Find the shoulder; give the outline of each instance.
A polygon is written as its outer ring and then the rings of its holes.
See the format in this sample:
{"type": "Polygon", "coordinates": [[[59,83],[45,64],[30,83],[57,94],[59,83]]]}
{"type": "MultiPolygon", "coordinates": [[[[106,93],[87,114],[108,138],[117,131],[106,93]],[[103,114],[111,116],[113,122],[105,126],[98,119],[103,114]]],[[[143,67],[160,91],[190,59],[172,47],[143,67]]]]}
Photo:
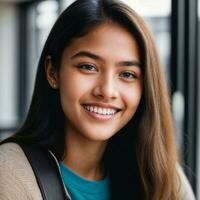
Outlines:
{"type": "Polygon", "coordinates": [[[30,164],[27,159],[23,151],[19,145],[15,143],[7,143],[0,145],[0,196],[3,197],[8,200],[14,199],[17,200],[26,200],[24,199],[40,200],[42,199],[40,191],[35,177],[30,164]]]}
{"type": "Polygon", "coordinates": [[[6,143],[1,145],[0,146],[0,167],[3,168],[15,169],[15,170],[17,173],[19,169],[22,169],[26,171],[30,171],[31,167],[23,151],[19,145],[15,143],[6,143]]]}
{"type": "Polygon", "coordinates": [[[181,198],[179,199],[184,200],[195,200],[195,197],[191,186],[181,166],[179,165],[177,165],[177,171],[179,176],[180,184],[180,194],[181,198]]]}
{"type": "Polygon", "coordinates": [[[0,166],[4,165],[8,166],[12,166],[13,162],[14,164],[16,160],[20,162],[22,158],[22,160],[24,160],[24,155],[22,150],[18,144],[14,143],[6,143],[1,145],[0,146],[0,166]],[[19,160],[18,160],[20,157],[21,159],[19,160]]]}

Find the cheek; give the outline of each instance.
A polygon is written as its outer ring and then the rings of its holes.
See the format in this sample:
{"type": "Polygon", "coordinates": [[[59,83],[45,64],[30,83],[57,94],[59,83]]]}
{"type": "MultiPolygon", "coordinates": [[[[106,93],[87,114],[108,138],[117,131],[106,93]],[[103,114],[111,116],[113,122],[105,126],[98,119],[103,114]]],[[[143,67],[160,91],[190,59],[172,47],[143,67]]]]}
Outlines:
{"type": "Polygon", "coordinates": [[[133,85],[133,87],[129,86],[131,87],[123,87],[121,90],[121,95],[122,99],[124,102],[124,103],[130,112],[134,113],[138,106],[140,102],[142,94],[142,89],[141,84],[135,84],[137,85],[133,85]]]}
{"type": "Polygon", "coordinates": [[[86,79],[81,78],[80,76],[76,76],[75,74],[71,73],[71,74],[64,77],[65,76],[61,76],[60,83],[60,91],[61,99],[62,103],[63,103],[67,102],[69,106],[75,102],[79,101],[81,97],[89,91],[91,86],[91,81],[89,81],[86,79]]]}

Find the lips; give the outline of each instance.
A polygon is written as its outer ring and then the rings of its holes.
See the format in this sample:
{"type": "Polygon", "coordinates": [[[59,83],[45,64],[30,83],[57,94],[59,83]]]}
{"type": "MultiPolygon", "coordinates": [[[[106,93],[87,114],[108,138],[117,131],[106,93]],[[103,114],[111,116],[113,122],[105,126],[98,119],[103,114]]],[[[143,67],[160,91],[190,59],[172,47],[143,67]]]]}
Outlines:
{"type": "Polygon", "coordinates": [[[110,108],[106,108],[100,107],[89,105],[85,105],[84,108],[91,112],[94,112],[98,114],[105,115],[112,115],[116,113],[117,111],[117,109],[110,108]]]}
{"type": "Polygon", "coordinates": [[[82,105],[89,115],[96,119],[101,120],[107,120],[112,118],[115,114],[121,110],[120,108],[119,110],[119,108],[112,105],[95,103],[96,104],[84,104],[82,105]]]}

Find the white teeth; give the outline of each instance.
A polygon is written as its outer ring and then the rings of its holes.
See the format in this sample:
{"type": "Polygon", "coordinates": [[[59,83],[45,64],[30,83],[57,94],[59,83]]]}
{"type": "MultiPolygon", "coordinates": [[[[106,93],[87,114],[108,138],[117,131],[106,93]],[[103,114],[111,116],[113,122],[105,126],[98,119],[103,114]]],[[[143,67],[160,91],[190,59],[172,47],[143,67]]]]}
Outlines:
{"type": "MultiPolygon", "coordinates": [[[[104,114],[102,112],[102,108],[98,108],[98,109],[97,113],[102,114],[104,114]]],[[[92,107],[91,106],[91,108],[92,108],[92,107]]],[[[91,111],[92,111],[92,110],[91,109],[91,111]]]]}
{"type": "Polygon", "coordinates": [[[98,112],[96,111],[98,110],[96,106],[94,108],[94,112],[98,112]]]}
{"type": "Polygon", "coordinates": [[[90,106],[86,105],[88,106],[84,106],[88,111],[98,113],[96,114],[107,115],[111,115],[115,114],[117,110],[116,109],[106,108],[102,108],[94,106],[90,106]]]}

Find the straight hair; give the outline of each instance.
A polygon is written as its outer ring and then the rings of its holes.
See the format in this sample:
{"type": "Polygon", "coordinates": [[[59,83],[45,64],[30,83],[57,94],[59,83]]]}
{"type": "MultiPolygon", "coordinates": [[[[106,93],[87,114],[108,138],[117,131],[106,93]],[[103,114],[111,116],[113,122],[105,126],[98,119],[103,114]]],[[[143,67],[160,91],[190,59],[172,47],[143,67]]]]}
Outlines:
{"type": "Polygon", "coordinates": [[[179,181],[176,168],[177,162],[177,153],[175,143],[174,132],[170,107],[168,92],[162,69],[152,36],[143,19],[133,10],[122,2],[113,0],[77,0],[66,9],[59,17],[53,27],[46,41],[39,61],[34,90],[31,103],[26,120],[20,129],[14,135],[3,142],[7,142],[18,141],[30,144],[36,144],[50,150],[54,153],[58,160],[62,160],[65,152],[64,114],[61,107],[59,94],[59,90],[55,90],[51,88],[47,80],[44,67],[47,56],[51,56],[53,67],[57,70],[59,70],[62,54],[64,50],[74,40],[85,35],[100,25],[106,23],[117,23],[129,31],[137,41],[139,47],[142,70],[143,93],[141,101],[133,118],[129,121],[127,125],[123,128],[110,139],[103,158],[111,180],[111,191],[112,199],[126,199],[165,200],[177,200],[179,196],[179,181]]]}

